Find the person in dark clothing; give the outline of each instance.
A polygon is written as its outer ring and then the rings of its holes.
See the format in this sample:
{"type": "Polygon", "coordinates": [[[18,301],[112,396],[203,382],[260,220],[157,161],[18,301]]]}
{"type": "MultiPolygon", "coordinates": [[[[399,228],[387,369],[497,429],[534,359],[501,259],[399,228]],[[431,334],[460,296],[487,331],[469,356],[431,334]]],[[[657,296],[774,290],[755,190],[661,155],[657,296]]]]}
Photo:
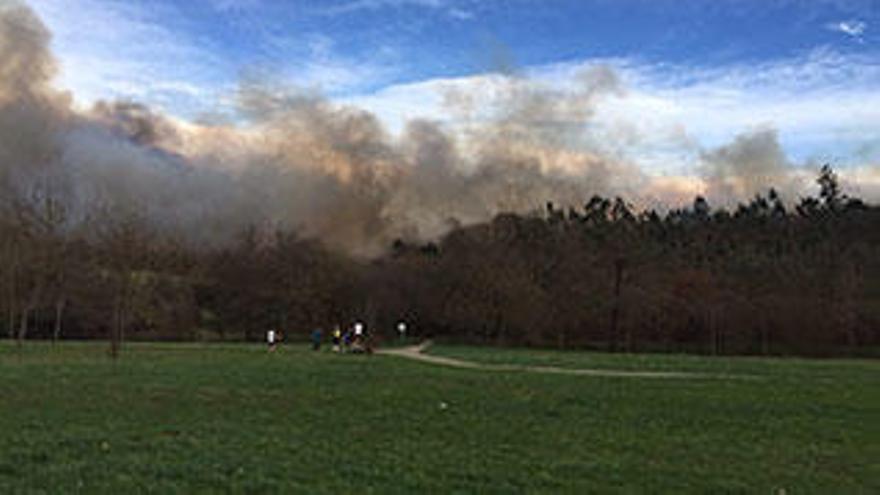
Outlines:
{"type": "Polygon", "coordinates": [[[319,351],[321,346],[322,340],[322,330],[319,328],[315,328],[311,334],[312,348],[315,351],[319,351]]]}
{"type": "Polygon", "coordinates": [[[353,338],[353,333],[351,329],[347,329],[343,335],[343,352],[349,353],[351,349],[353,338]]]}

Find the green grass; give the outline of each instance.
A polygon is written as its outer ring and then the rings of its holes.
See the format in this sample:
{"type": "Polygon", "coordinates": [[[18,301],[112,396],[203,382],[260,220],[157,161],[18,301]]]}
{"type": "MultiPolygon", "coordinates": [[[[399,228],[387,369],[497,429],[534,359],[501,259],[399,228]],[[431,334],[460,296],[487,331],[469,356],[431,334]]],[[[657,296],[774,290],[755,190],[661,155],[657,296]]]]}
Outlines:
{"type": "Polygon", "coordinates": [[[674,380],[606,378],[450,369],[391,357],[338,356],[291,345],[270,356],[262,345],[131,344],[117,363],[107,359],[105,344],[27,344],[22,351],[0,342],[0,493],[127,493],[146,490],[164,493],[231,492],[375,493],[658,492],[773,492],[783,487],[788,493],[877,493],[880,489],[880,391],[880,364],[868,361],[724,360],[662,356],[633,357],[439,347],[438,352],[476,360],[590,367],[636,367],[643,369],[746,370],[761,380],[674,380]]]}
{"type": "Polygon", "coordinates": [[[827,359],[740,357],[713,357],[688,354],[635,354],[496,347],[480,347],[442,344],[429,347],[426,354],[442,356],[491,365],[546,366],[575,369],[625,370],[632,371],[682,371],[700,373],[771,376],[778,378],[807,375],[813,378],[829,375],[850,375],[854,370],[862,369],[867,373],[880,373],[880,361],[865,359],[827,359]]]}

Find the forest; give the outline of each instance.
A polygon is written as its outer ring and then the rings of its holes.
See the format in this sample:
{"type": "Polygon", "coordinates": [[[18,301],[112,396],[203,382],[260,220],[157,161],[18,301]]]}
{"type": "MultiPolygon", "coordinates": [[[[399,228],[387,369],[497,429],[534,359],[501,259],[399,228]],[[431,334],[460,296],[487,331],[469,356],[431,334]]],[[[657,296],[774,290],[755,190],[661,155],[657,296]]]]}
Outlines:
{"type": "Polygon", "coordinates": [[[124,340],[167,340],[198,341],[262,339],[266,328],[280,328],[289,338],[362,319],[379,339],[393,336],[396,321],[406,320],[415,336],[491,345],[602,349],[614,352],[691,352],[715,355],[867,355],[877,346],[880,323],[880,208],[843,194],[836,173],[826,164],[818,176],[818,197],[807,196],[789,207],[773,189],[731,210],[713,209],[707,199],[697,196],[690,207],[665,211],[638,211],[623,199],[593,196],[580,208],[560,208],[551,203],[533,213],[503,213],[486,222],[456,226],[434,242],[393,242],[380,256],[353,256],[296,232],[255,225],[243,229],[232,242],[210,246],[189,244],[156,228],[132,210],[124,214],[95,206],[89,217],[70,220],[67,206],[48,191],[33,187],[27,195],[6,193],[0,203],[0,331],[11,339],[109,339],[113,353],[124,340]]]}

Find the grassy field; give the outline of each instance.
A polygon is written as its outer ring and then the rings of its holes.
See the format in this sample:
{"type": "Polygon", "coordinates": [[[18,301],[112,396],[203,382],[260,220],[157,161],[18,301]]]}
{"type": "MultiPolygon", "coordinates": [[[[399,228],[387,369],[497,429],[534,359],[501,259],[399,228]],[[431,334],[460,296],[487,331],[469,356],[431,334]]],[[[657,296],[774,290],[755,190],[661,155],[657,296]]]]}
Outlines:
{"type": "Polygon", "coordinates": [[[860,368],[866,373],[880,373],[880,360],[868,359],[824,359],[744,357],[711,357],[692,354],[665,354],[661,353],[645,354],[608,353],[587,351],[565,351],[521,348],[483,347],[441,344],[432,346],[427,350],[428,354],[455,358],[483,364],[499,365],[544,366],[577,369],[601,369],[643,371],[679,371],[699,373],[772,376],[776,378],[799,377],[805,374],[815,378],[827,375],[849,375],[860,368]]]}
{"type": "Polygon", "coordinates": [[[271,355],[260,345],[134,344],[114,363],[107,358],[104,344],[28,344],[21,350],[0,341],[0,493],[262,492],[351,493],[473,492],[488,493],[545,492],[593,493],[615,491],[643,492],[880,493],[880,362],[732,359],[661,356],[632,356],[440,347],[432,352],[482,362],[632,369],[684,370],[750,374],[749,380],[607,378],[451,369],[387,356],[342,356],[308,351],[305,346],[287,347],[271,355]]]}

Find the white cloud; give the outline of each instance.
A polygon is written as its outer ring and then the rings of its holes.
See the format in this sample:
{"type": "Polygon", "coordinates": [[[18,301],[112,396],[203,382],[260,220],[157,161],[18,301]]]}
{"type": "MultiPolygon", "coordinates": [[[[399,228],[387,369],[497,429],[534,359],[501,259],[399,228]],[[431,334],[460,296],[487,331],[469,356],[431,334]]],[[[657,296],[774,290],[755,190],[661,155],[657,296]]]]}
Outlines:
{"type": "MultiPolygon", "coordinates": [[[[370,53],[370,59],[356,58],[340,53],[332,39],[326,36],[279,33],[268,27],[263,19],[250,18],[244,11],[265,5],[263,0],[211,0],[211,7],[236,19],[245,19],[261,47],[250,58],[250,65],[240,66],[223,56],[224,51],[207,38],[196,38],[184,29],[175,29],[172,20],[182,18],[174,5],[166,2],[138,3],[119,0],[30,0],[30,4],[53,34],[52,49],[59,61],[60,73],[55,84],[62,89],[71,90],[78,105],[87,106],[100,99],[131,99],[158,107],[182,117],[194,118],[204,114],[229,111],[229,100],[242,72],[256,68],[281,82],[335,96],[374,88],[395,75],[397,55],[391,48],[381,48],[370,53]]],[[[423,5],[434,5],[431,0],[423,5]]]]}
{"type": "Polygon", "coordinates": [[[283,82],[293,86],[315,90],[331,97],[376,87],[395,75],[396,52],[389,48],[371,51],[369,60],[357,57],[346,56],[338,51],[334,38],[324,35],[305,36],[267,36],[264,48],[264,56],[270,63],[270,71],[283,82]],[[304,52],[302,57],[289,57],[290,53],[304,52]]]}
{"type": "Polygon", "coordinates": [[[826,25],[827,29],[845,34],[851,37],[861,40],[864,33],[868,27],[865,22],[858,20],[848,20],[846,21],[840,21],[826,25]]]}
{"type": "Polygon", "coordinates": [[[263,0],[209,0],[209,1],[213,8],[219,12],[226,13],[228,12],[237,13],[248,10],[259,8],[264,6],[263,0]]]}
{"type": "Polygon", "coordinates": [[[53,34],[52,48],[60,63],[61,72],[56,84],[65,89],[72,89],[78,103],[87,105],[98,99],[115,98],[130,98],[168,108],[172,103],[178,112],[188,106],[193,109],[208,104],[220,84],[227,69],[226,64],[210,47],[203,46],[183,33],[170,29],[166,20],[180,15],[167,5],[152,4],[147,6],[115,0],[78,0],[74,5],[66,0],[30,0],[30,4],[53,34]]]}
{"type": "MultiPolygon", "coordinates": [[[[810,159],[827,160],[849,165],[859,164],[865,149],[877,149],[880,109],[880,61],[866,57],[843,55],[827,50],[818,50],[803,57],[746,65],[733,65],[708,69],[695,67],[641,64],[630,60],[595,60],[533,68],[526,71],[529,76],[552,87],[563,88],[576,84],[576,73],[598,63],[613,65],[626,87],[624,94],[597,99],[596,111],[589,124],[591,137],[608,150],[628,156],[656,174],[679,174],[693,170],[699,151],[727,143],[740,133],[767,127],[777,129],[787,153],[800,164],[810,159]]],[[[377,113],[393,132],[399,132],[407,120],[420,117],[443,121],[454,126],[458,117],[445,106],[443,94],[452,88],[460,93],[476,95],[475,102],[488,107],[498,101],[499,87],[498,76],[473,76],[464,78],[442,79],[392,86],[371,94],[348,98],[344,102],[361,106],[377,113]]]]}
{"type": "Polygon", "coordinates": [[[319,12],[325,15],[344,15],[351,14],[366,10],[376,10],[388,8],[415,7],[425,8],[445,12],[446,15],[454,19],[461,20],[472,20],[476,15],[471,11],[460,6],[456,0],[350,0],[345,2],[321,8],[319,12]]]}
{"type": "Polygon", "coordinates": [[[453,8],[448,11],[449,16],[455,19],[467,21],[468,20],[472,20],[477,16],[471,11],[459,8],[453,8]]]}

